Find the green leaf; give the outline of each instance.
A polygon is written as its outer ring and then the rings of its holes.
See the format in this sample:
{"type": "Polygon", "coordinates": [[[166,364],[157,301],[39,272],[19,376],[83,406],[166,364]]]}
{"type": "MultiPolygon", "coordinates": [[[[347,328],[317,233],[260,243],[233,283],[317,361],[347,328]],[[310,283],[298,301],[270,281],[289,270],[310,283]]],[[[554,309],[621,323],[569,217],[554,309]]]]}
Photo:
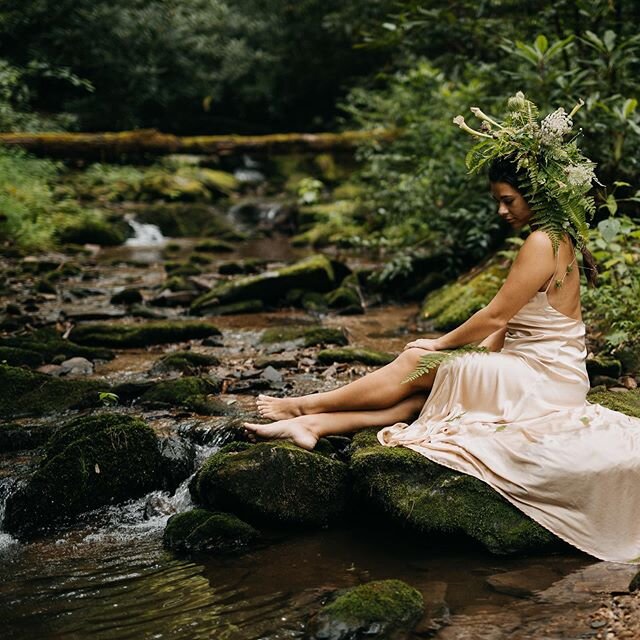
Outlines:
{"type": "Polygon", "coordinates": [[[535,46],[538,51],[543,54],[547,51],[548,47],[548,39],[544,35],[540,34],[535,41],[535,46]]]}
{"type": "Polygon", "coordinates": [[[601,221],[598,225],[598,229],[603,238],[607,243],[611,243],[616,237],[620,231],[621,226],[619,220],[610,218],[601,221]]]}

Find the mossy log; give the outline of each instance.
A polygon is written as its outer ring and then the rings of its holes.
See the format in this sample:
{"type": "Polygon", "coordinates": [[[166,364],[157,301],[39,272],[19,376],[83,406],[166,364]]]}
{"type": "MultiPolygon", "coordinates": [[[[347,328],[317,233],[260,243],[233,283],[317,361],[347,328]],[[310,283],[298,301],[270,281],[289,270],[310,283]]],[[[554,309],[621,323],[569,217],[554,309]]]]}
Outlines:
{"type": "Polygon", "coordinates": [[[294,152],[315,152],[333,150],[351,150],[367,140],[392,141],[397,135],[397,131],[381,129],[368,131],[349,131],[338,133],[285,133],[254,136],[224,135],[179,137],[152,129],[141,129],[132,131],[93,133],[0,133],[0,144],[20,147],[35,154],[50,157],[109,160],[120,160],[124,156],[183,154],[237,155],[246,153],[261,154],[288,154],[294,152]]]}

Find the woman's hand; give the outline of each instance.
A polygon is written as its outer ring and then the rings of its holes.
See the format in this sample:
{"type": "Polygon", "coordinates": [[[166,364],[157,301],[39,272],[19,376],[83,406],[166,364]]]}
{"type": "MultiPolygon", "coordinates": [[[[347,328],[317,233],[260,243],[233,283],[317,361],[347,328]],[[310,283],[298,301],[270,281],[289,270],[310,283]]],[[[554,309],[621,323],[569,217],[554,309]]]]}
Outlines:
{"type": "Polygon", "coordinates": [[[437,351],[442,349],[437,339],[419,339],[414,341],[413,341],[406,344],[403,350],[411,348],[420,348],[429,351],[437,351]]]}

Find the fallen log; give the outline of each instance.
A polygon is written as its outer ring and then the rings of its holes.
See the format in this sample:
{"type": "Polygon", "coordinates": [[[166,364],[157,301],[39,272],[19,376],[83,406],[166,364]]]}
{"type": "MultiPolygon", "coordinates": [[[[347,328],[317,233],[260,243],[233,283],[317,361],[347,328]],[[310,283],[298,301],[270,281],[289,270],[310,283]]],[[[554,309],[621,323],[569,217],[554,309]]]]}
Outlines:
{"type": "Polygon", "coordinates": [[[129,156],[162,155],[181,153],[185,154],[226,156],[248,153],[270,155],[286,154],[300,152],[351,151],[364,142],[370,140],[385,142],[397,137],[397,132],[392,130],[350,131],[335,133],[287,133],[251,136],[241,135],[221,135],[181,137],[151,129],[141,129],[132,131],[96,133],[0,133],[0,144],[19,147],[37,155],[67,159],[120,160],[129,156]]]}

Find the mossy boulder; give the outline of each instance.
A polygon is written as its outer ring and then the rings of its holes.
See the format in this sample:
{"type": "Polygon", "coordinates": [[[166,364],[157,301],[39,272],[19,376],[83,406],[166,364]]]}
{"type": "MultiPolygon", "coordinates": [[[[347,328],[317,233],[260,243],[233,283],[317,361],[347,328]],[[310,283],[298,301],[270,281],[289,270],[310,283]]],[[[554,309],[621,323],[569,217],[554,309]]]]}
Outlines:
{"type": "Polygon", "coordinates": [[[132,305],[143,301],[143,296],[138,288],[125,288],[112,295],[110,302],[114,304],[132,305]]]}
{"type": "Polygon", "coordinates": [[[414,628],[423,615],[425,605],[421,592],[398,579],[388,579],[365,583],[353,588],[338,591],[330,602],[326,604],[313,616],[308,625],[304,637],[309,640],[350,640],[362,637],[392,640],[404,636],[414,628]]]}
{"type": "Polygon", "coordinates": [[[33,449],[40,446],[46,442],[51,434],[53,429],[47,425],[24,425],[16,423],[4,423],[0,425],[0,453],[33,449]]]}
{"type": "Polygon", "coordinates": [[[191,372],[217,365],[219,364],[219,360],[215,355],[202,353],[191,351],[175,351],[167,354],[154,364],[153,369],[154,372],[162,372],[175,370],[185,372],[191,372]]]}
{"type": "Polygon", "coordinates": [[[0,363],[7,364],[13,366],[21,366],[23,365],[34,368],[44,364],[44,360],[42,355],[34,351],[12,347],[0,346],[0,363]]]}
{"type": "MultiPolygon", "coordinates": [[[[14,362],[31,366],[37,366],[33,353],[39,354],[44,362],[48,362],[57,357],[65,359],[76,357],[82,357],[92,360],[109,360],[114,358],[114,353],[108,349],[92,346],[81,346],[70,340],[64,339],[56,330],[49,328],[43,328],[21,335],[13,336],[0,339],[0,355],[2,349],[12,349],[19,350],[14,353],[14,362]],[[25,351],[29,354],[19,353],[25,351]],[[22,362],[17,361],[22,358],[22,362]]],[[[8,357],[6,363],[11,364],[8,357]]]]}
{"type": "Polygon", "coordinates": [[[235,251],[235,246],[225,240],[216,240],[212,239],[203,240],[193,247],[194,251],[200,251],[206,253],[226,253],[231,251],[235,251]]]}
{"type": "Polygon", "coordinates": [[[590,403],[600,404],[610,409],[621,412],[634,417],[640,418],[640,389],[624,391],[608,391],[597,388],[588,394],[587,399],[590,403]]]}
{"type": "Polygon", "coordinates": [[[264,522],[285,525],[323,525],[335,520],[345,513],[349,496],[348,483],[348,469],[345,464],[287,442],[266,442],[253,445],[246,443],[231,443],[209,457],[195,477],[191,487],[195,500],[210,509],[234,512],[251,523],[264,522]]]}
{"type": "Polygon", "coordinates": [[[182,237],[193,237],[214,236],[219,239],[230,240],[242,240],[245,236],[234,229],[218,210],[209,205],[180,203],[168,204],[161,204],[157,203],[135,211],[136,219],[142,223],[149,223],[157,225],[165,236],[177,238],[182,237]]]}
{"type": "Polygon", "coordinates": [[[343,330],[315,325],[308,326],[292,325],[290,326],[273,327],[265,330],[262,335],[260,341],[265,344],[286,343],[296,346],[308,347],[323,344],[333,344],[344,345],[348,344],[348,340],[343,330]]]}
{"type": "Polygon", "coordinates": [[[56,431],[46,446],[43,459],[32,477],[7,500],[4,524],[5,529],[14,534],[28,536],[53,526],[65,523],[87,510],[141,496],[161,484],[161,458],[156,436],[151,428],[140,419],[118,414],[101,414],[76,418],[56,431]]]}
{"type": "Polygon", "coordinates": [[[203,338],[216,335],[222,335],[220,331],[210,323],[199,321],[168,321],[151,321],[137,324],[109,323],[98,322],[82,324],[74,328],[72,332],[72,337],[74,341],[82,345],[94,345],[118,348],[143,347],[150,345],[184,341],[203,338]]]}
{"type": "Polygon", "coordinates": [[[220,315],[232,315],[248,313],[257,313],[264,310],[264,305],[261,300],[246,300],[232,303],[213,306],[208,306],[206,311],[207,315],[213,316],[220,315]]]}
{"type": "Polygon", "coordinates": [[[597,376],[605,376],[615,378],[621,376],[622,366],[618,359],[604,355],[597,355],[592,358],[588,358],[586,361],[586,366],[589,377],[592,381],[597,376]]]}
{"type": "Polygon", "coordinates": [[[331,261],[323,255],[314,255],[293,264],[274,271],[269,271],[256,275],[239,278],[218,285],[209,292],[198,298],[192,304],[192,311],[200,313],[206,313],[207,307],[244,300],[260,299],[264,302],[274,302],[284,298],[290,289],[297,288],[313,291],[326,292],[334,286],[335,274],[331,261]]]}
{"type": "Polygon", "coordinates": [[[437,330],[446,331],[453,329],[464,322],[474,313],[487,305],[499,290],[507,275],[510,263],[508,258],[496,256],[482,266],[464,275],[456,281],[430,293],[424,301],[420,315],[421,319],[426,320],[437,330]]]}
{"type": "Polygon", "coordinates": [[[192,376],[185,376],[177,379],[163,381],[156,384],[141,396],[141,401],[148,404],[175,406],[189,406],[192,401],[203,399],[206,395],[218,392],[221,387],[220,381],[214,378],[204,378],[192,376]]]}
{"type": "Polygon", "coordinates": [[[317,357],[318,361],[322,364],[331,364],[335,362],[342,363],[351,363],[358,362],[366,365],[377,366],[382,366],[388,364],[394,360],[396,356],[392,354],[371,349],[359,348],[336,348],[332,349],[325,349],[318,352],[317,357]]]}
{"type": "Polygon", "coordinates": [[[75,244],[79,245],[88,244],[94,244],[104,246],[114,246],[122,244],[126,240],[126,235],[119,226],[100,219],[87,218],[72,223],[56,232],[56,239],[63,244],[75,244]]]}
{"type": "Polygon", "coordinates": [[[189,511],[172,516],[168,521],[163,536],[163,543],[166,548],[181,552],[206,552],[218,554],[236,553],[244,550],[253,544],[259,537],[259,532],[253,527],[232,514],[217,512],[197,508],[189,511]]]}
{"type": "Polygon", "coordinates": [[[354,288],[347,286],[341,286],[325,295],[327,303],[330,308],[337,309],[344,311],[348,311],[351,313],[364,313],[364,311],[359,293],[354,288]]]}
{"type": "Polygon", "coordinates": [[[173,174],[161,171],[149,171],[144,177],[140,184],[139,200],[148,201],[158,200],[192,202],[206,202],[210,200],[210,192],[202,182],[192,175],[177,173],[173,174]]]}
{"type": "Polygon", "coordinates": [[[378,428],[361,431],[354,437],[350,467],[354,480],[356,493],[368,507],[373,517],[382,517],[402,526],[429,536],[435,534],[464,534],[479,542],[493,553],[509,553],[543,549],[559,544],[558,538],[523,514],[482,481],[439,465],[407,447],[384,447],[378,443],[376,435],[378,428]]]}
{"type": "Polygon", "coordinates": [[[41,416],[76,408],[84,408],[97,405],[99,399],[99,392],[110,390],[108,385],[103,382],[95,380],[73,379],[61,379],[18,367],[14,367],[0,364],[0,417],[9,418],[24,416],[41,416]]]}

